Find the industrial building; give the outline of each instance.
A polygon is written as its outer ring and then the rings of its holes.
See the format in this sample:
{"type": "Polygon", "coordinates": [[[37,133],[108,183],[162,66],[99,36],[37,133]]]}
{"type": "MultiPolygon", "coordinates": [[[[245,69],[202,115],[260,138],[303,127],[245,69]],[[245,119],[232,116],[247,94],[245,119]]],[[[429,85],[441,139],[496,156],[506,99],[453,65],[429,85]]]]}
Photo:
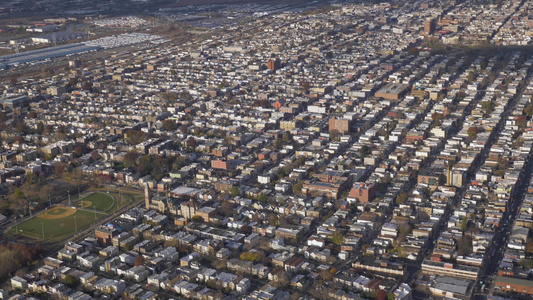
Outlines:
{"type": "Polygon", "coordinates": [[[77,44],[72,44],[29,51],[26,52],[0,56],[0,65],[6,65],[7,67],[11,67],[26,63],[41,61],[48,59],[50,59],[78,54],[90,52],[99,50],[101,48],[97,46],[91,46],[80,43],[75,43],[77,44]]]}

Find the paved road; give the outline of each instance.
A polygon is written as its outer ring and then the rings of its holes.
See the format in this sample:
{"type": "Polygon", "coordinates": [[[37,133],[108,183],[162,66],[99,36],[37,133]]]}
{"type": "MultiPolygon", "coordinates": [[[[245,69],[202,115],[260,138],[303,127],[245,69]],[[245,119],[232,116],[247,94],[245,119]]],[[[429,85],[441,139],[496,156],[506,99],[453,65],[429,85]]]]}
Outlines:
{"type": "MultiPolygon", "coordinates": [[[[517,181],[510,195],[510,199],[508,202],[507,208],[502,217],[501,222],[502,225],[495,234],[491,245],[485,255],[473,293],[484,293],[481,289],[481,281],[489,288],[487,282],[496,272],[505,250],[507,243],[508,235],[511,231],[520,206],[524,198],[531,177],[533,165],[533,159],[531,159],[533,153],[533,149],[530,149],[526,162],[521,171],[517,181]]],[[[522,96],[525,90],[527,85],[524,85],[519,92],[515,96],[508,110],[505,111],[501,119],[501,126],[503,129],[503,120],[509,116],[514,107],[522,96]]],[[[525,80],[527,83],[531,78],[531,68],[525,80]]]]}

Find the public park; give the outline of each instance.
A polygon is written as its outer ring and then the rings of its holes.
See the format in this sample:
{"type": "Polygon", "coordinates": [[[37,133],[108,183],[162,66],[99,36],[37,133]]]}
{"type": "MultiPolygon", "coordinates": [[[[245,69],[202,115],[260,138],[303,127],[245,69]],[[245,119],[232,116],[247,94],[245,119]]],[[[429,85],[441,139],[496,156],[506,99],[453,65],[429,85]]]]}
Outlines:
{"type": "Polygon", "coordinates": [[[36,242],[56,242],[63,241],[71,236],[110,214],[131,203],[133,197],[118,192],[100,191],[91,191],[75,196],[70,196],[61,204],[55,205],[10,228],[5,233],[8,238],[27,238],[36,242]]]}

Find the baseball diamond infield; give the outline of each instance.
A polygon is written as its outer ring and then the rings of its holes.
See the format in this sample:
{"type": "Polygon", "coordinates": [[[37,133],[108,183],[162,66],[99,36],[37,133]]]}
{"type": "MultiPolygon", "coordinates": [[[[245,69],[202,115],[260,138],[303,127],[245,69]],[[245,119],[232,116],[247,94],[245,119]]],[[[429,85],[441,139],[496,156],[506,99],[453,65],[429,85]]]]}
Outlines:
{"type": "Polygon", "coordinates": [[[38,215],[37,218],[48,220],[65,218],[76,213],[77,210],[72,208],[68,207],[59,206],[44,212],[38,215]]]}

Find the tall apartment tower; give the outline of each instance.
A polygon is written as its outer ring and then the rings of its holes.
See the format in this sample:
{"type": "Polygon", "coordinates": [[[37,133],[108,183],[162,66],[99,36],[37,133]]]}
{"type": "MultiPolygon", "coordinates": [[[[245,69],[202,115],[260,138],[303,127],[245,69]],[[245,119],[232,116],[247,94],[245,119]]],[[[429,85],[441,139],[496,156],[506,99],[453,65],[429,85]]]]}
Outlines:
{"type": "Polygon", "coordinates": [[[280,68],[280,61],[279,59],[275,59],[275,60],[270,59],[267,63],[267,68],[270,70],[274,71],[280,68]]]}
{"type": "Polygon", "coordinates": [[[433,19],[426,19],[425,23],[424,24],[424,30],[426,33],[431,34],[434,32],[435,28],[435,20],[433,19]]]}

